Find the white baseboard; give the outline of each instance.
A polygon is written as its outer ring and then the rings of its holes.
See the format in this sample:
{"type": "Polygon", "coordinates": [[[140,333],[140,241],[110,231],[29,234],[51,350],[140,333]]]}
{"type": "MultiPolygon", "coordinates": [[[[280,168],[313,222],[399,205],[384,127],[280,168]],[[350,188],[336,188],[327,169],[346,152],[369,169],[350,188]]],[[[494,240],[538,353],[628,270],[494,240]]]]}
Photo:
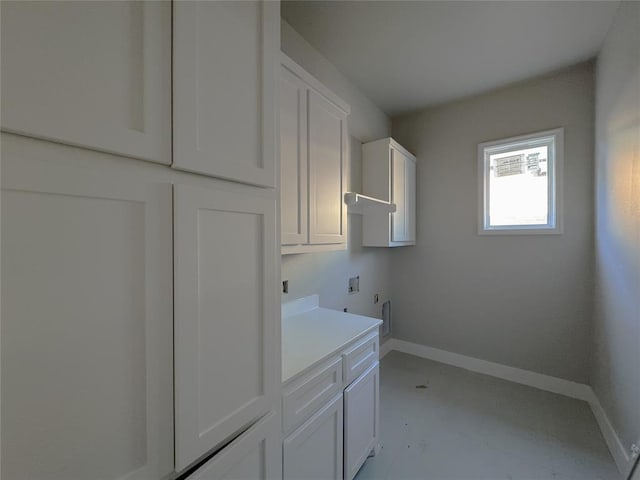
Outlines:
{"type": "Polygon", "coordinates": [[[596,395],[592,389],[592,398],[589,402],[589,404],[608,447],[620,472],[623,474],[624,478],[630,473],[633,463],[628,453],[616,432],[600,402],[596,395]]]}
{"type": "Polygon", "coordinates": [[[392,347],[394,339],[391,338],[382,343],[379,348],[379,360],[382,360],[392,349],[392,347]]]}
{"type": "Polygon", "coordinates": [[[397,339],[391,338],[380,347],[380,359],[392,350],[394,350],[472,371],[570,397],[585,401],[589,403],[603,436],[619,470],[623,475],[627,475],[631,467],[630,459],[624,447],[607,416],[592,388],[588,385],[501,364],[397,339]]]}
{"type": "Polygon", "coordinates": [[[386,343],[393,342],[388,348],[432,360],[503,379],[582,400],[589,401],[592,397],[592,392],[589,386],[575,382],[521,369],[442,350],[397,339],[391,339],[386,343]]]}

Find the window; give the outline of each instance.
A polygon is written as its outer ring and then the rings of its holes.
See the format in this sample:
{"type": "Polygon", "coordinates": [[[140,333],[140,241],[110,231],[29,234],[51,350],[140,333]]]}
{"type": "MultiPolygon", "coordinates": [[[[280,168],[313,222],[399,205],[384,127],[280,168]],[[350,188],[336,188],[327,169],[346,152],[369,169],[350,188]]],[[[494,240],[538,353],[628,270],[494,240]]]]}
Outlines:
{"type": "Polygon", "coordinates": [[[556,234],[562,232],[561,215],[562,158],[563,150],[563,129],[552,130],[496,141],[483,143],[478,146],[479,166],[479,234],[556,234]]]}

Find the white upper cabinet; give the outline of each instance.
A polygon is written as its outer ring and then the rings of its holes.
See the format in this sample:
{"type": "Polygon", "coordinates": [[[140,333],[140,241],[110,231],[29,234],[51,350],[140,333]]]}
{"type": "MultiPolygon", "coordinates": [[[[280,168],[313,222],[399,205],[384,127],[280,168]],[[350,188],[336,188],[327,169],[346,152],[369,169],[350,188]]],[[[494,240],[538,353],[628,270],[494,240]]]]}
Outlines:
{"type": "Polygon", "coordinates": [[[280,90],[281,186],[282,254],[345,249],[347,240],[347,211],[343,196],[347,190],[348,148],[347,117],[349,113],[349,106],[289,58],[282,55],[281,85],[280,90]]]}
{"type": "Polygon", "coordinates": [[[279,35],[280,15],[279,2],[271,1],[174,1],[173,18],[173,168],[265,187],[276,187],[277,117],[277,72],[280,39],[279,35]]]}
{"type": "Polygon", "coordinates": [[[248,188],[244,192],[176,185],[174,189],[175,335],[175,382],[176,470],[181,471],[204,454],[227,441],[249,424],[275,407],[280,396],[280,306],[278,288],[278,251],[276,243],[276,201],[274,192],[259,196],[248,188]]]}
{"type": "Polygon", "coordinates": [[[12,136],[2,139],[2,478],[12,479],[47,480],[73,479],[146,480],[167,478],[173,470],[172,251],[171,186],[127,174],[107,158],[91,162],[93,154],[12,136]]]}
{"type": "Polygon", "coordinates": [[[170,164],[171,116],[171,7],[169,2],[107,1],[85,2],[62,2],[2,1],[1,6],[2,109],[1,124],[2,130],[165,164],[170,164]]]}
{"type": "Polygon", "coordinates": [[[415,245],[416,239],[416,158],[391,138],[386,138],[363,145],[363,190],[365,195],[392,202],[396,205],[396,211],[392,213],[373,211],[363,214],[363,246],[389,247],[415,245]]]}

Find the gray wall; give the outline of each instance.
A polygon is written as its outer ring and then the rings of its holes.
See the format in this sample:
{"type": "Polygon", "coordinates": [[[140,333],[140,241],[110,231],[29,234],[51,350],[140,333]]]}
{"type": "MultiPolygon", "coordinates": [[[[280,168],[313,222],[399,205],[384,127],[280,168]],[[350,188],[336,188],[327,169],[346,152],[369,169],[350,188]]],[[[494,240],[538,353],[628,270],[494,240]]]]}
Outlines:
{"type": "MultiPolygon", "coordinates": [[[[348,215],[348,250],[343,251],[282,256],[282,278],[289,281],[289,293],[281,298],[284,302],[315,293],[320,294],[321,305],[331,308],[341,309],[347,307],[350,312],[380,317],[382,301],[390,297],[390,274],[389,253],[387,249],[366,249],[361,246],[361,216],[348,215]],[[348,296],[347,289],[348,277],[360,275],[360,293],[348,296]],[[380,296],[380,303],[375,305],[372,298],[377,292],[380,296]]],[[[351,108],[348,124],[350,139],[350,190],[361,192],[361,143],[389,136],[391,129],[390,119],[354,86],[288,24],[282,20],[282,51],[289,56],[349,104],[351,108]]]]}
{"type": "Polygon", "coordinates": [[[395,337],[449,351],[580,382],[588,381],[593,283],[593,164],[594,80],[593,63],[586,63],[540,78],[517,84],[486,94],[435,107],[415,114],[393,118],[393,137],[417,156],[417,246],[391,251],[395,337]],[[478,236],[477,231],[477,145],[481,142],[554,128],[565,127],[564,231],[562,235],[516,236],[478,236]]]}
{"type": "Polygon", "coordinates": [[[609,418],[626,448],[640,439],[640,2],[623,2],[597,61],[596,154],[596,311],[594,327],[595,344],[591,383],[609,418]]]}

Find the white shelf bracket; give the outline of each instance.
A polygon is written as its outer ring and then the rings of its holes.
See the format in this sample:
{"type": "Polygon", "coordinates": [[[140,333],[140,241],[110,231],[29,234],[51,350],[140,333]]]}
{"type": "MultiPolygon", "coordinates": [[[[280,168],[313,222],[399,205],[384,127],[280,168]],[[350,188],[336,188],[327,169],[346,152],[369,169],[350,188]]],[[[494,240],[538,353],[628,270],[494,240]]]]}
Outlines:
{"type": "Polygon", "coordinates": [[[364,195],[352,192],[349,192],[344,194],[344,201],[348,208],[348,213],[362,215],[370,212],[381,213],[392,213],[396,211],[396,204],[364,195]]]}

